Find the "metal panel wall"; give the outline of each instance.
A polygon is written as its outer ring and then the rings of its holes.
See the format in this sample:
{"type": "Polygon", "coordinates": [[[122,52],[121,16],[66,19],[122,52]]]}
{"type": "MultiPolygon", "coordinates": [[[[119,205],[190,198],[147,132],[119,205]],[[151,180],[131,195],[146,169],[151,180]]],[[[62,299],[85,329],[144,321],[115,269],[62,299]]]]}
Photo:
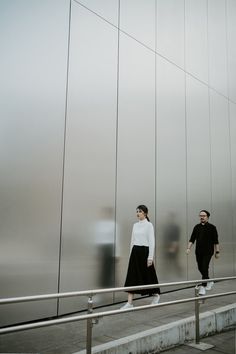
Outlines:
{"type": "Polygon", "coordinates": [[[73,2],[83,6],[92,11],[99,16],[110,22],[116,26],[118,25],[118,16],[119,0],[98,0],[100,1],[94,0],[72,0],[73,2]]]}
{"type": "Polygon", "coordinates": [[[223,276],[232,275],[233,269],[233,258],[232,235],[232,195],[230,157],[230,146],[229,123],[229,119],[228,100],[211,90],[210,93],[210,110],[211,132],[211,152],[212,174],[212,179],[211,183],[212,187],[212,215],[211,219],[212,223],[216,225],[219,235],[219,239],[221,247],[221,258],[219,263],[216,259],[214,268],[216,276],[223,276]]]}
{"type": "MultiPolygon", "coordinates": [[[[186,80],[186,104],[187,126],[187,198],[188,220],[188,226],[187,230],[189,239],[195,224],[199,223],[198,213],[202,209],[211,209],[211,171],[210,148],[209,106],[208,95],[208,89],[201,83],[187,75],[186,80]]],[[[188,257],[188,279],[200,278],[198,273],[193,249],[190,255],[188,257]]]]}
{"type": "Polygon", "coordinates": [[[209,85],[219,92],[226,96],[228,95],[227,70],[227,52],[226,37],[227,39],[226,30],[226,0],[208,0],[208,36],[209,44],[208,42],[209,64],[209,85]]]}
{"type": "Polygon", "coordinates": [[[229,95],[230,99],[236,102],[236,45],[235,47],[236,39],[236,1],[234,0],[227,0],[226,4],[227,6],[227,36],[228,42],[227,40],[228,47],[227,51],[228,55],[228,69],[229,95]]]}
{"type": "MultiPolygon", "coordinates": [[[[120,36],[120,67],[119,71],[118,134],[117,179],[117,225],[118,229],[117,236],[117,243],[120,255],[116,270],[116,286],[124,284],[127,269],[130,246],[132,226],[136,219],[136,207],[140,204],[146,204],[150,210],[150,219],[155,225],[155,74],[155,54],[129,37],[121,33],[120,36]]],[[[121,295],[117,294],[117,298],[121,295]]]]}
{"type": "Polygon", "coordinates": [[[186,279],[186,257],[184,253],[186,245],[186,147],[185,124],[185,76],[184,72],[161,58],[157,57],[157,74],[156,78],[157,86],[157,171],[156,178],[157,188],[156,192],[157,216],[157,263],[160,276],[162,281],[175,281],[178,279],[186,279]]]}
{"type": "Polygon", "coordinates": [[[183,68],[184,68],[184,0],[157,0],[157,43],[157,52],[176,64],[183,68]]]}
{"type": "Polygon", "coordinates": [[[143,43],[154,50],[155,48],[155,25],[156,13],[155,15],[156,8],[156,4],[155,0],[151,0],[147,1],[143,0],[120,0],[120,29],[126,32],[137,40],[143,43]]]}
{"type": "MultiPolygon", "coordinates": [[[[193,250],[189,258],[183,254],[194,225],[199,222],[198,215],[200,209],[205,208],[212,212],[211,220],[218,228],[222,246],[221,259],[215,263],[214,275],[229,275],[235,271],[236,190],[235,141],[236,105],[223,96],[229,94],[231,100],[235,100],[235,0],[174,0],[128,1],[60,0],[2,0],[0,4],[1,74],[0,108],[1,116],[0,128],[1,190],[1,241],[0,256],[1,296],[10,296],[105,287],[124,284],[128,261],[132,226],[136,219],[135,207],[140,203],[149,205],[151,222],[156,225],[157,268],[160,281],[200,277],[193,250]],[[175,236],[174,245],[179,247],[178,257],[174,258],[167,251],[166,240],[175,236]],[[67,58],[69,63],[68,78],[68,98],[66,102],[66,84],[67,58]],[[62,224],[61,254],[59,249],[61,220],[62,224]],[[65,158],[63,167],[63,148],[65,136],[65,158]],[[208,63],[209,69],[211,92],[208,86],[208,63]],[[69,24],[70,1],[72,6],[71,19],[69,24]],[[118,36],[119,18],[122,31],[118,36]],[[228,117],[228,103],[230,107],[230,121],[228,117]],[[229,80],[227,88],[227,64],[229,80]]],[[[2,324],[24,321],[56,315],[56,301],[2,308],[0,316],[2,324]]],[[[60,301],[59,314],[84,309],[86,298],[60,301]]],[[[124,298],[127,294],[119,294],[114,300],[111,295],[95,299],[95,306],[124,298]]]]}
{"type": "Polygon", "coordinates": [[[232,247],[234,250],[234,256],[233,260],[234,268],[234,272],[236,272],[236,104],[230,103],[230,133],[231,155],[231,173],[232,179],[231,177],[232,189],[232,207],[231,211],[232,215],[232,223],[233,227],[232,240],[232,247]]]}
{"type": "MultiPolygon", "coordinates": [[[[6,0],[0,2],[0,37],[1,47],[0,70],[0,111],[1,119],[0,123],[1,205],[0,220],[1,230],[0,265],[0,297],[9,297],[57,292],[58,286],[61,198],[62,163],[64,128],[67,45],[69,10],[68,1],[13,1],[6,0]]],[[[56,301],[46,301],[0,307],[0,325],[31,320],[56,315],[56,301]]]]}
{"type": "MultiPolygon", "coordinates": [[[[118,34],[115,28],[75,2],[72,3],[69,73],[68,106],[66,135],[64,193],[63,208],[62,243],[60,285],[60,291],[69,291],[114,286],[114,257],[115,224],[114,220],[115,208],[116,137],[117,93],[117,42],[118,34]]],[[[87,299],[82,299],[65,300],[60,302],[60,313],[81,309],[87,299]]]]}
{"type": "Polygon", "coordinates": [[[204,82],[208,83],[208,54],[207,31],[207,0],[189,0],[185,2],[185,50],[186,66],[186,70],[204,82]]]}

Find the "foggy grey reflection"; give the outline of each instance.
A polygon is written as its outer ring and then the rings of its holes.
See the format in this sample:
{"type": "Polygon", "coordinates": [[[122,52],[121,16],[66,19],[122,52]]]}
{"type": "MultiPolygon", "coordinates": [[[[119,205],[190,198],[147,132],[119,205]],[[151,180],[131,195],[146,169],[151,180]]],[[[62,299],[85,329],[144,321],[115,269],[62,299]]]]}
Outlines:
{"type": "Polygon", "coordinates": [[[163,226],[162,233],[163,237],[164,255],[164,262],[165,268],[168,273],[173,275],[180,276],[182,272],[181,270],[180,255],[180,246],[181,230],[177,220],[176,214],[173,212],[169,212],[167,215],[166,221],[163,226]]]}

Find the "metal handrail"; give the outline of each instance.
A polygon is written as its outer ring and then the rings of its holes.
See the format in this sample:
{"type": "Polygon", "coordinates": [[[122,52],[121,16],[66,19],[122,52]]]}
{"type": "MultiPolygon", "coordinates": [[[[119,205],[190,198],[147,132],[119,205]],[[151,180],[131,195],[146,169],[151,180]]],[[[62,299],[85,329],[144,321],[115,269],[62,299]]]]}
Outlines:
{"type": "MultiPolygon", "coordinates": [[[[192,297],[190,298],[182,299],[178,300],[163,302],[164,303],[155,304],[143,305],[127,309],[112,310],[101,312],[69,317],[59,319],[42,321],[34,323],[12,326],[4,328],[0,328],[0,334],[3,334],[25,330],[51,326],[51,325],[55,325],[79,321],[77,320],[95,319],[127,312],[133,312],[141,310],[149,309],[155,307],[161,307],[178,304],[190,302],[197,300],[199,300],[199,297],[192,297]]],[[[236,290],[228,292],[209,295],[201,296],[201,300],[210,298],[219,297],[236,294],[236,290]]]]}
{"type": "Polygon", "coordinates": [[[56,298],[62,298],[72,296],[77,296],[88,295],[88,314],[52,320],[40,321],[35,323],[12,326],[0,329],[0,334],[4,334],[24,330],[55,325],[83,320],[87,320],[87,340],[86,353],[91,354],[92,328],[95,319],[97,320],[102,317],[123,313],[148,309],[156,307],[160,307],[190,302],[195,302],[195,337],[196,344],[199,344],[199,307],[200,303],[199,299],[203,300],[218,297],[236,294],[236,291],[233,291],[211,295],[207,295],[199,297],[198,289],[199,284],[205,281],[212,281],[216,282],[230,280],[235,280],[236,276],[230,277],[214,278],[203,280],[195,280],[189,281],[158,284],[143,286],[128,287],[92,290],[57,294],[53,294],[33,296],[13,298],[4,299],[0,299],[0,304],[6,304],[20,302],[33,301],[56,298]],[[196,285],[195,290],[195,297],[184,299],[165,302],[157,304],[143,305],[128,309],[113,310],[96,313],[92,313],[93,309],[93,303],[92,296],[98,294],[110,292],[135,290],[140,289],[150,289],[158,287],[181,285],[185,285],[187,284],[192,284],[196,285]]]}
{"type": "Polygon", "coordinates": [[[62,298],[78,296],[92,296],[100,294],[108,293],[113,292],[126,292],[134,290],[150,289],[158,287],[163,287],[183,285],[190,285],[190,284],[194,285],[199,283],[212,281],[216,282],[230,280],[235,280],[236,276],[232,276],[228,277],[214,278],[208,279],[194,280],[175,282],[148,285],[140,286],[109,288],[103,289],[97,289],[82,291],[77,291],[61,293],[38,295],[20,297],[6,298],[0,299],[0,305],[7,304],[24,302],[33,301],[45,300],[58,298],[62,298]]]}

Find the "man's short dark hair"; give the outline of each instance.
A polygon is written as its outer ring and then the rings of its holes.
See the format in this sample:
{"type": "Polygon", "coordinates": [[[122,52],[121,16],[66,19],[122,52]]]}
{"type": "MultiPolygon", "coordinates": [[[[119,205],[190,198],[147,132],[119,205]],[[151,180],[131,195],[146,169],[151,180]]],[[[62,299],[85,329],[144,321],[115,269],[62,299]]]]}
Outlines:
{"type": "Polygon", "coordinates": [[[208,218],[210,217],[210,212],[206,210],[201,210],[200,213],[203,212],[205,212],[206,213],[208,218]]]}

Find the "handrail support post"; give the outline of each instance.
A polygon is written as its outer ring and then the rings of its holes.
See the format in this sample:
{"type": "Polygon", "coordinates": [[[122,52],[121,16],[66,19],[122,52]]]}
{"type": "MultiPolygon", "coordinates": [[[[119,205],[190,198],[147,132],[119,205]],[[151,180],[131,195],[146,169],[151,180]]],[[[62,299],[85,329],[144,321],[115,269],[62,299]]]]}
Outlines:
{"type": "MultiPolygon", "coordinates": [[[[198,344],[200,343],[200,332],[199,328],[200,324],[199,315],[199,303],[200,305],[199,299],[197,299],[195,301],[195,343],[198,344]]],[[[199,298],[199,289],[198,284],[195,288],[195,297],[197,297],[199,298]]]]}
{"type": "MultiPolygon", "coordinates": [[[[92,331],[93,323],[92,319],[87,319],[87,330],[86,347],[86,354],[91,354],[92,344],[92,331]]],[[[90,314],[93,312],[93,299],[91,295],[90,295],[88,299],[88,308],[87,313],[90,314]]]]}

